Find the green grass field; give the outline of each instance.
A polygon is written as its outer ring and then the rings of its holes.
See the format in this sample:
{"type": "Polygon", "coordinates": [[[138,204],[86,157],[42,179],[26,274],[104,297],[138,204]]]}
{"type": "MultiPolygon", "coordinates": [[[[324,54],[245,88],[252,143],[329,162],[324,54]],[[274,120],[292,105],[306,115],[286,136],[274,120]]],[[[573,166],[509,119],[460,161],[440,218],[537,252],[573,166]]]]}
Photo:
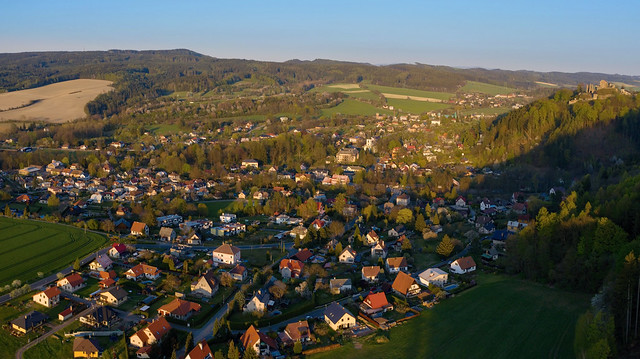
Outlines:
{"type": "Polygon", "coordinates": [[[179,126],[174,124],[158,124],[156,125],[151,125],[146,127],[147,130],[152,133],[156,135],[163,135],[176,134],[180,132],[181,132],[181,130],[179,126]]]}
{"type": "Polygon", "coordinates": [[[461,92],[470,93],[483,93],[489,95],[508,94],[516,92],[517,90],[512,88],[485,83],[478,82],[472,81],[468,81],[460,90],[461,92]]]}
{"type": "Polygon", "coordinates": [[[1,217],[0,223],[0,285],[11,283],[15,278],[27,282],[38,278],[37,273],[41,271],[45,275],[51,274],[73,263],[76,258],[81,258],[102,247],[107,243],[107,237],[89,232],[85,234],[83,230],[56,224],[25,220],[5,218],[1,217]]]}
{"type": "Polygon", "coordinates": [[[384,109],[378,108],[370,104],[361,102],[356,100],[347,99],[337,106],[331,108],[325,109],[321,111],[323,115],[329,117],[335,114],[350,115],[361,115],[372,116],[377,113],[384,114],[392,114],[392,112],[384,109]]]}
{"type": "Polygon", "coordinates": [[[382,344],[375,344],[361,338],[362,349],[355,349],[353,344],[347,344],[339,349],[311,356],[315,359],[328,358],[390,358],[394,359],[411,358],[573,358],[573,344],[576,318],[589,307],[589,295],[572,293],[550,288],[543,285],[505,276],[479,275],[477,286],[422,312],[421,316],[389,331],[390,342],[382,344]]]}
{"type": "Polygon", "coordinates": [[[208,217],[215,221],[219,221],[220,212],[224,212],[225,208],[227,208],[230,204],[234,202],[233,200],[221,200],[223,201],[207,202],[202,202],[207,206],[208,210],[208,217]]]}
{"type": "Polygon", "coordinates": [[[387,103],[392,106],[397,110],[401,112],[407,112],[413,114],[420,114],[426,112],[440,110],[450,107],[448,105],[440,103],[434,103],[430,102],[418,101],[403,99],[387,99],[387,103]]]}
{"type": "Polygon", "coordinates": [[[454,96],[454,93],[441,92],[427,91],[412,89],[391,87],[387,86],[373,85],[368,84],[364,86],[371,90],[379,91],[379,92],[399,95],[431,98],[443,100],[447,100],[454,96]]]}

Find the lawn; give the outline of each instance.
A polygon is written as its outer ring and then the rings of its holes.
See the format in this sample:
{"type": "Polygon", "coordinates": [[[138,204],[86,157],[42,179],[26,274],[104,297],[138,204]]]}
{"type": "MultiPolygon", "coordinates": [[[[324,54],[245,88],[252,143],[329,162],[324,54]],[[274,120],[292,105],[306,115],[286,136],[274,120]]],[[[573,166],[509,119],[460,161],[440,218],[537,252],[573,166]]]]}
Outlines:
{"type": "Polygon", "coordinates": [[[224,212],[227,207],[235,201],[233,200],[218,200],[220,201],[205,202],[201,202],[207,206],[208,210],[208,217],[213,219],[215,221],[219,221],[220,213],[224,212]]]}
{"type": "Polygon", "coordinates": [[[108,239],[101,235],[93,233],[85,233],[83,230],[57,224],[26,220],[5,218],[0,219],[0,242],[1,246],[0,253],[0,285],[10,283],[15,279],[21,279],[24,283],[38,278],[38,272],[42,272],[45,276],[55,272],[73,263],[76,258],[81,258],[104,246],[108,239]]]}
{"type": "MultiPolygon", "coordinates": [[[[31,300],[34,291],[30,293],[0,306],[0,322],[4,323],[12,320],[16,318],[20,315],[35,309],[40,306],[35,305],[31,300]]],[[[27,343],[29,339],[34,339],[37,335],[32,332],[27,335],[18,338],[10,335],[8,331],[0,328],[0,346],[3,350],[0,350],[0,359],[4,359],[15,358],[15,352],[21,347],[27,343]]]]}
{"type": "Polygon", "coordinates": [[[460,90],[461,92],[468,93],[481,93],[494,96],[500,94],[508,94],[516,92],[518,90],[512,88],[485,83],[472,81],[468,81],[460,90]]]}
{"type": "Polygon", "coordinates": [[[388,105],[396,107],[394,109],[402,112],[406,112],[414,114],[418,114],[427,112],[432,111],[440,110],[450,107],[447,104],[419,101],[404,99],[387,99],[388,105]]]}
{"type": "Polygon", "coordinates": [[[370,104],[351,99],[347,99],[343,101],[343,102],[336,106],[331,108],[325,109],[321,111],[324,116],[331,116],[335,114],[350,115],[363,115],[372,116],[377,113],[384,114],[390,114],[393,112],[378,108],[370,104]]]}
{"type": "Polygon", "coordinates": [[[147,130],[152,133],[156,135],[163,135],[176,134],[182,131],[179,125],[173,124],[158,124],[156,125],[151,125],[146,127],[147,130]]]}
{"type": "Polygon", "coordinates": [[[358,350],[350,343],[336,350],[311,356],[315,359],[340,357],[351,358],[453,358],[457,357],[474,358],[540,358],[544,357],[563,358],[575,357],[572,351],[576,318],[589,307],[589,295],[572,293],[505,276],[491,275],[478,275],[478,286],[422,312],[421,316],[390,330],[390,342],[383,344],[374,344],[362,339],[363,348],[358,350]]]}

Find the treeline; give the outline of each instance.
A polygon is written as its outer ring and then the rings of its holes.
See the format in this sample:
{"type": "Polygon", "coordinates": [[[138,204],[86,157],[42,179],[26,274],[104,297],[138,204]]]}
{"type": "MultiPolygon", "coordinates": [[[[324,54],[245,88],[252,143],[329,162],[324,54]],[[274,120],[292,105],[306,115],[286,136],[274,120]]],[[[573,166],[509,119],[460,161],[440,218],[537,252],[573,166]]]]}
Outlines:
{"type": "Polygon", "coordinates": [[[477,148],[475,154],[481,162],[488,163],[495,160],[507,162],[516,160],[520,163],[527,163],[542,167],[584,167],[585,163],[594,158],[602,160],[608,155],[624,155],[625,146],[632,141],[637,141],[638,115],[640,99],[637,95],[627,96],[617,93],[603,100],[579,101],[570,105],[570,100],[574,99],[579,93],[561,89],[549,98],[536,101],[521,109],[512,111],[497,119],[486,132],[484,146],[477,148]]]}

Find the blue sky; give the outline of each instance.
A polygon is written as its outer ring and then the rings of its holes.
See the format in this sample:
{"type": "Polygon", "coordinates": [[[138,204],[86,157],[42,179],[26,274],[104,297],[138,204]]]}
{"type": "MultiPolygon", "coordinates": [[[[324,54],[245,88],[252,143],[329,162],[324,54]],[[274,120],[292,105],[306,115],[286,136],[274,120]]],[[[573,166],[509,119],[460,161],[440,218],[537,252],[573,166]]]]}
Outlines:
{"type": "Polygon", "coordinates": [[[382,64],[416,62],[451,66],[574,72],[583,71],[640,75],[640,51],[637,22],[640,15],[640,1],[575,1],[571,0],[537,1],[348,1],[223,1],[148,1],[144,0],[74,1],[20,1],[2,0],[2,20],[0,24],[0,52],[56,50],[157,49],[186,48],[215,57],[283,61],[290,59],[310,60],[320,58],[382,64]]]}

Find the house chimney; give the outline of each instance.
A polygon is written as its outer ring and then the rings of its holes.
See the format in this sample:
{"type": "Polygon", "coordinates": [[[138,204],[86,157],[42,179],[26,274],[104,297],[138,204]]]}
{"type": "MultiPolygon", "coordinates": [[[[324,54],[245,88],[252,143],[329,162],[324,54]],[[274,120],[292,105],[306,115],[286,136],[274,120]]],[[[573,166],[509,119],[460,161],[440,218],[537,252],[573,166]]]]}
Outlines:
{"type": "Polygon", "coordinates": [[[201,342],[198,344],[200,349],[202,350],[203,348],[202,342],[201,342]]]}

